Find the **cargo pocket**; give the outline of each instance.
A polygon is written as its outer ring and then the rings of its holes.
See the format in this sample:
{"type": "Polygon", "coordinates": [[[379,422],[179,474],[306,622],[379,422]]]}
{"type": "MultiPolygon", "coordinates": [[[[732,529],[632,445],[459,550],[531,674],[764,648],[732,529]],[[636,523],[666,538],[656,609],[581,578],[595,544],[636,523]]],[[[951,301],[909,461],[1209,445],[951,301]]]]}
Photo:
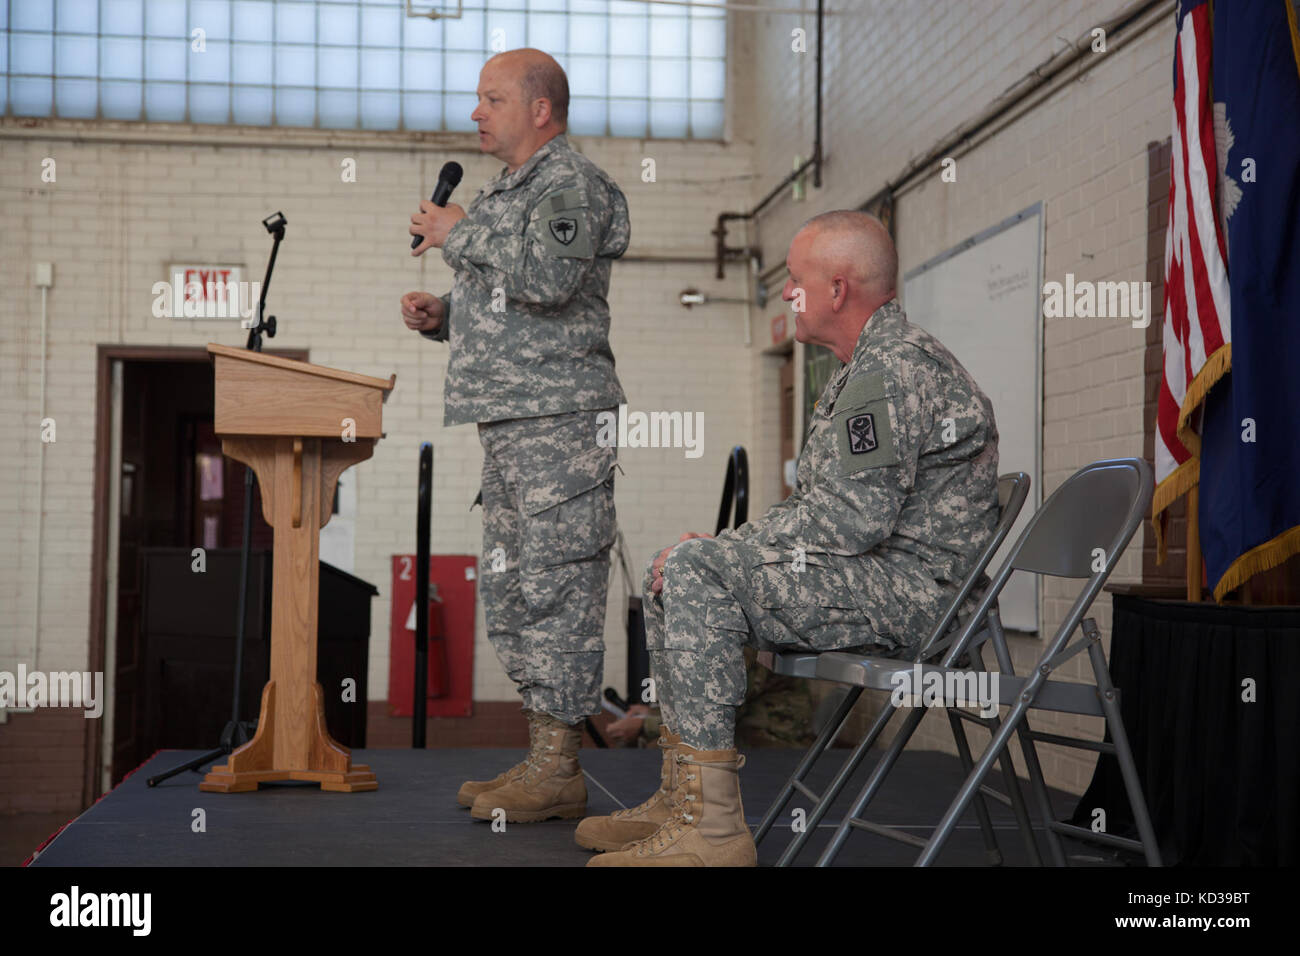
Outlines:
{"type": "Polygon", "coordinates": [[[793,557],[786,556],[779,560],[762,562],[751,569],[756,602],[794,635],[769,634],[766,627],[762,635],[765,639],[815,648],[846,647],[870,642],[869,634],[863,633],[866,620],[840,569],[821,554],[807,554],[800,570],[796,571],[793,557]]]}
{"type": "Polygon", "coordinates": [[[615,536],[615,514],[613,498],[613,473],[616,453],[613,448],[595,447],[561,464],[542,469],[520,480],[520,509],[523,515],[521,570],[527,572],[556,567],[596,556],[611,545],[615,536]]]}
{"type": "Polygon", "coordinates": [[[707,627],[749,633],[750,627],[743,611],[733,600],[712,598],[708,602],[706,606],[705,622],[707,627]]]}
{"type": "Polygon", "coordinates": [[[576,690],[581,685],[600,679],[601,674],[598,669],[591,667],[593,659],[598,660],[605,650],[604,633],[586,634],[564,634],[553,635],[551,640],[534,640],[530,649],[529,660],[530,672],[534,677],[550,681],[562,681],[576,690]]]}

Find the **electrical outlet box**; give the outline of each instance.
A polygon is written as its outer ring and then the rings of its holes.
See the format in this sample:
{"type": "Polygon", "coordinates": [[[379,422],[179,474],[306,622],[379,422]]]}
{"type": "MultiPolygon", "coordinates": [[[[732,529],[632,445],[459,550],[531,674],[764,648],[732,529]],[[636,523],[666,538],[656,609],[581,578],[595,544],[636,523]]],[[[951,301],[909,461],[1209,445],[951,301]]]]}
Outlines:
{"type": "Polygon", "coordinates": [[[35,286],[43,288],[50,288],[53,284],[53,264],[49,262],[39,262],[34,265],[35,286]]]}

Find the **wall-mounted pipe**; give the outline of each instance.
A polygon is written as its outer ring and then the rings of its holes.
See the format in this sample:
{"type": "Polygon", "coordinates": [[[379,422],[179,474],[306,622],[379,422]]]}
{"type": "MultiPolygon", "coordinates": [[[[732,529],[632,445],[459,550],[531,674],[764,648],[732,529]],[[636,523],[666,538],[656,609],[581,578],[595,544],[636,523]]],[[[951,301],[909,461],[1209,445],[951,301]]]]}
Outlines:
{"type": "Polygon", "coordinates": [[[784,178],[749,212],[727,211],[719,213],[713,235],[715,239],[715,275],[717,279],[725,279],[725,264],[727,260],[758,258],[761,266],[761,249],[757,247],[730,247],[726,245],[726,222],[739,220],[748,221],[758,216],[785,188],[798,179],[811,167],[813,171],[814,188],[821,188],[823,155],[822,130],[823,44],[825,0],[818,0],[816,14],[814,141],[811,157],[784,178]]]}

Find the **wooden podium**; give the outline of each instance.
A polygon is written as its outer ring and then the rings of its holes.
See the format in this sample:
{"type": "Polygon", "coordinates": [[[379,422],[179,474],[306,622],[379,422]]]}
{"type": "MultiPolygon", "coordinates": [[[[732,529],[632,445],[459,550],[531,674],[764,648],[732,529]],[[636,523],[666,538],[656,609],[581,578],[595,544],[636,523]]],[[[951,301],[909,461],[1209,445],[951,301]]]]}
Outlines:
{"type": "Polygon", "coordinates": [[[316,679],[320,528],[330,520],[336,484],[343,470],[370,457],[382,433],[382,405],[395,384],[395,375],[385,380],[212,343],[207,347],[215,363],[215,427],[225,454],[252,467],[260,484],[264,516],[274,533],[270,680],[264,688],[256,736],[205,776],[198,789],[208,792],[254,791],[263,782],[286,780],[317,781],[323,790],[349,792],[378,789],[374,773],[366,765],[352,765],[349,749],[331,738],[326,728],[321,687],[316,679]]]}

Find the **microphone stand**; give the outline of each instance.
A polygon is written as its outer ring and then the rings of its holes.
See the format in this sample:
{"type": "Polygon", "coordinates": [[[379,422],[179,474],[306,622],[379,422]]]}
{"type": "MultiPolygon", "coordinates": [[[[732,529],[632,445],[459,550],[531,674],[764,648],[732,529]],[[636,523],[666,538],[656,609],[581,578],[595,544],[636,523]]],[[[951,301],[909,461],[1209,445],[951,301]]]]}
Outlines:
{"type": "MultiPolygon", "coordinates": [[[[249,741],[256,727],[256,721],[240,721],[240,706],[251,539],[251,527],[253,507],[254,471],[246,466],[245,472],[240,574],[237,609],[233,695],[231,717],[222,730],[218,747],[182,764],[149,778],[146,783],[150,788],[187,770],[198,772],[201,767],[232,752],[249,741]]],[[[266,300],[279,246],[284,238],[287,220],[280,211],[262,221],[263,225],[274,238],[257,307],[257,322],[250,327],[246,347],[249,351],[262,352],[263,336],[274,337],[276,333],[276,316],[265,317],[266,300]]]]}

